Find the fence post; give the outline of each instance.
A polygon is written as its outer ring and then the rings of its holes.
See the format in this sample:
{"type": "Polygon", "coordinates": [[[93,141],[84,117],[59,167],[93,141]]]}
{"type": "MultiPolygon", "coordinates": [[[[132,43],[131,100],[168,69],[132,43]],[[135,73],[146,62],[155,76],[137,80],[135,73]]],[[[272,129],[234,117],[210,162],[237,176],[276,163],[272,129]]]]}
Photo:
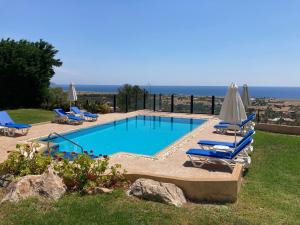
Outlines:
{"type": "Polygon", "coordinates": [[[153,111],[156,111],[156,94],[153,94],[153,111]]]}
{"type": "Polygon", "coordinates": [[[138,94],[136,92],[135,99],[135,109],[137,112],[138,106],[138,94]]]}
{"type": "Polygon", "coordinates": [[[190,97],[190,113],[193,114],[194,110],[194,98],[192,94],[190,97]]]}
{"type": "Polygon", "coordinates": [[[212,101],[211,114],[214,115],[215,113],[215,96],[212,96],[212,101]]]}
{"type": "Polygon", "coordinates": [[[146,109],[146,93],[144,89],[143,103],[143,109],[146,109]]]}
{"type": "Polygon", "coordinates": [[[157,110],[162,111],[162,94],[159,94],[159,109],[157,110]]]}
{"type": "Polygon", "coordinates": [[[171,110],[169,111],[174,112],[174,94],[172,94],[171,97],[171,110]]]}
{"type": "Polygon", "coordinates": [[[128,95],[126,95],[125,98],[125,111],[127,114],[128,110],[128,95]]]}
{"type": "Polygon", "coordinates": [[[113,98],[113,111],[116,112],[116,95],[114,95],[113,98]]]}

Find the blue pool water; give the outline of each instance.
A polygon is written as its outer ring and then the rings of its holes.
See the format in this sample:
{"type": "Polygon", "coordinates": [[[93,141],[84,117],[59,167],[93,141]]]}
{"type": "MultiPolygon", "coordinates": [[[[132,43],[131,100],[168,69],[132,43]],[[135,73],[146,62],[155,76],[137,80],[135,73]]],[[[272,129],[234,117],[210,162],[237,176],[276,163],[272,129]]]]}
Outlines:
{"type": "MultiPolygon", "coordinates": [[[[102,154],[109,155],[119,152],[124,152],[147,155],[152,156],[169,145],[205,122],[205,120],[164,117],[150,116],[138,116],[130,118],[96,126],[65,134],[63,135],[67,138],[79,144],[87,151],[93,150],[94,155],[102,154]]],[[[80,148],[61,138],[56,137],[49,140],[52,142],[58,144],[60,152],[81,152],[80,148]]],[[[48,139],[43,139],[43,141],[48,141],[48,139]]]]}

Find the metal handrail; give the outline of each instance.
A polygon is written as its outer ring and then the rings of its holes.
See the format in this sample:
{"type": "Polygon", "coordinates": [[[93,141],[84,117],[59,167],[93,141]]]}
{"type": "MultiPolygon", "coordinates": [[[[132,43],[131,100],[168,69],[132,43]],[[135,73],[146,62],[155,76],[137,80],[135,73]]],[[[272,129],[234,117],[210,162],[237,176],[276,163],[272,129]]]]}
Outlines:
{"type": "MultiPolygon", "coordinates": [[[[68,141],[77,146],[80,148],[82,153],[84,152],[84,150],[82,146],[71,140],[67,138],[62,135],[57,133],[58,132],[53,132],[48,135],[48,140],[53,134],[54,135],[55,135],[60,137],[67,141],[68,141]]],[[[49,139],[47,144],[48,148],[49,150],[50,148],[50,143],[49,139]]]]}

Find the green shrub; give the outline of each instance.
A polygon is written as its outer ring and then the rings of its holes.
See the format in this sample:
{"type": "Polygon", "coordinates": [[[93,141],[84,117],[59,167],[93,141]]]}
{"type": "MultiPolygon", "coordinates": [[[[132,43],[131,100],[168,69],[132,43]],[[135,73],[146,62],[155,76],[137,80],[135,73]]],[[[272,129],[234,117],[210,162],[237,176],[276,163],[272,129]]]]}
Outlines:
{"type": "Polygon", "coordinates": [[[109,165],[109,157],[105,156],[101,158],[93,159],[87,154],[79,154],[71,161],[67,158],[63,158],[64,153],[56,153],[53,158],[37,151],[40,144],[34,143],[30,145],[27,144],[17,145],[15,151],[11,151],[7,160],[0,164],[0,175],[10,174],[16,177],[30,175],[37,175],[41,174],[51,165],[63,179],[69,191],[86,191],[98,187],[106,187],[106,188],[123,186],[126,182],[124,175],[125,170],[121,171],[121,164],[109,165]]]}
{"type": "Polygon", "coordinates": [[[95,160],[86,154],[79,154],[71,163],[68,158],[60,161],[56,161],[56,163],[54,167],[56,171],[58,171],[59,175],[63,178],[64,182],[69,190],[85,191],[97,187],[111,187],[122,186],[125,182],[124,171],[120,171],[121,165],[117,164],[109,167],[109,158],[106,156],[100,159],[95,160]]]}
{"type": "Polygon", "coordinates": [[[99,110],[101,114],[111,113],[112,111],[112,109],[108,106],[110,105],[104,104],[100,104],[99,106],[99,110]]]}
{"type": "Polygon", "coordinates": [[[136,101],[136,97],[140,96],[141,98],[145,93],[147,97],[149,93],[145,90],[140,87],[141,86],[135,85],[125,84],[118,89],[117,100],[118,106],[122,112],[124,112],[126,108],[126,95],[127,97],[128,109],[131,110],[133,110],[129,107],[135,105],[131,103],[133,103],[136,101]]]}
{"type": "Polygon", "coordinates": [[[49,109],[51,110],[55,108],[62,108],[69,111],[69,105],[68,96],[67,92],[63,91],[63,89],[59,87],[55,87],[53,88],[49,88],[48,94],[45,100],[42,104],[41,107],[45,109],[49,109]]]}
{"type": "Polygon", "coordinates": [[[99,108],[97,103],[93,102],[86,102],[83,106],[84,109],[92,113],[99,113],[99,108]]]}
{"type": "Polygon", "coordinates": [[[83,103],[83,108],[88,111],[92,113],[99,113],[104,114],[112,112],[112,110],[109,106],[109,105],[105,103],[103,104],[102,104],[95,102],[89,102],[87,101],[84,105],[83,103]]]}
{"type": "Polygon", "coordinates": [[[10,174],[16,176],[35,175],[42,174],[47,168],[51,163],[51,157],[38,153],[37,149],[40,145],[36,143],[30,144],[32,145],[27,144],[17,145],[15,151],[11,151],[9,155],[7,160],[0,164],[0,174],[10,174]]]}

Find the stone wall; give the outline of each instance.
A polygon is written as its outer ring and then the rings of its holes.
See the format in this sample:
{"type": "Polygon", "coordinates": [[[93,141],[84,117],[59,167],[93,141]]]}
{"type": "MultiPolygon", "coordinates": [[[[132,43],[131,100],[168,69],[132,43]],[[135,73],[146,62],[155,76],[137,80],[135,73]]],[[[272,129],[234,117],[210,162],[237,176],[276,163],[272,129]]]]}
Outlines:
{"type": "Polygon", "coordinates": [[[197,202],[199,201],[220,202],[234,202],[237,200],[237,196],[240,189],[242,177],[242,165],[238,164],[234,167],[230,178],[222,178],[200,179],[185,179],[174,177],[160,176],[152,174],[132,173],[126,175],[127,179],[133,182],[140,178],[145,178],[150,179],[161,182],[172,183],[182,189],[187,199],[197,202]]]}
{"type": "Polygon", "coordinates": [[[300,135],[300,126],[291,126],[283,125],[273,124],[259,123],[255,125],[255,128],[258,130],[267,131],[276,133],[287,134],[296,135],[300,135]]]}

